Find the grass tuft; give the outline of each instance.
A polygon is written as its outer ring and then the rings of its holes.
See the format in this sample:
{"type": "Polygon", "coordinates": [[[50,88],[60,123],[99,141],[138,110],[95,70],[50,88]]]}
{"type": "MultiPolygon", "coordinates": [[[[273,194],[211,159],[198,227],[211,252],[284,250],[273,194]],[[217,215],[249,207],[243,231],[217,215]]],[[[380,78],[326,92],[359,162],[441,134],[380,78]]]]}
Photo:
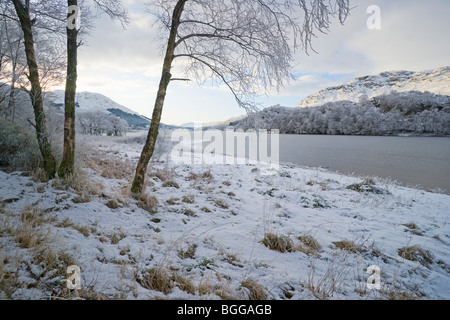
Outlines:
{"type": "Polygon", "coordinates": [[[294,249],[294,243],[288,236],[282,235],[277,235],[273,233],[267,233],[264,238],[261,242],[263,244],[267,247],[272,250],[275,250],[283,253],[286,252],[292,252],[294,249]]]}

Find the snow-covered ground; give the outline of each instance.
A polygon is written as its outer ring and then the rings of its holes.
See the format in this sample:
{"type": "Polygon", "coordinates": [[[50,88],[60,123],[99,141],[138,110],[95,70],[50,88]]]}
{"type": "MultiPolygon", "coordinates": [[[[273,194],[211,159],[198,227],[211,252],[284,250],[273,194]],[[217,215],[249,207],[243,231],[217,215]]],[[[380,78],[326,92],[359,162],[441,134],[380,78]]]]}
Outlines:
{"type": "Polygon", "coordinates": [[[377,178],[349,177],[316,168],[304,168],[281,165],[276,175],[263,175],[257,165],[199,165],[168,162],[153,163],[149,168],[145,194],[138,200],[129,195],[129,181],[142,146],[127,138],[101,137],[94,141],[83,142],[85,175],[80,174],[71,184],[75,190],[58,180],[42,182],[35,176],[28,176],[18,172],[10,173],[0,172],[0,297],[8,299],[89,298],[154,299],[247,299],[251,298],[284,299],[450,299],[450,220],[450,196],[402,187],[377,178]],[[81,291],[65,290],[66,269],[70,264],[81,267],[81,291]],[[380,289],[367,287],[369,278],[380,284],[380,289]],[[381,273],[367,274],[369,266],[378,266],[381,273]],[[26,239],[38,234],[39,239],[26,239]]]}

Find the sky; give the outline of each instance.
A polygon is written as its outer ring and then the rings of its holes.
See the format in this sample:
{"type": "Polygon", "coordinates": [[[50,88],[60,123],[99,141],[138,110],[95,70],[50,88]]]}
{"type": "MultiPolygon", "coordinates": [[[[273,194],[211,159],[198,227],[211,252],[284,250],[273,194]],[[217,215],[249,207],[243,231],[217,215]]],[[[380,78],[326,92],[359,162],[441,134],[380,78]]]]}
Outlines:
{"type": "MultiPolygon", "coordinates": [[[[357,77],[393,70],[421,71],[450,65],[450,20],[447,16],[450,12],[450,0],[378,0],[350,0],[353,10],[343,26],[335,19],[328,33],[319,35],[312,41],[313,48],[319,53],[298,51],[295,54],[294,67],[292,71],[296,78],[278,92],[274,91],[259,98],[265,108],[278,104],[288,107],[294,107],[307,96],[325,88],[347,82],[357,77]],[[368,8],[374,4],[380,8],[380,29],[370,29],[367,25],[368,20],[373,22],[373,11],[367,12],[368,8]]],[[[147,12],[142,4],[144,0],[125,0],[129,13],[130,23],[124,30],[120,23],[112,21],[108,16],[102,16],[96,20],[95,27],[79,51],[78,72],[78,91],[89,91],[103,94],[117,102],[143,115],[151,117],[162,68],[163,54],[160,44],[157,30],[152,25],[152,16],[147,12]]],[[[189,122],[201,122],[206,123],[225,120],[245,114],[244,110],[238,107],[232,94],[223,87],[199,86],[195,81],[188,83],[176,81],[170,84],[167,95],[162,118],[163,123],[177,125],[189,122]]]]}

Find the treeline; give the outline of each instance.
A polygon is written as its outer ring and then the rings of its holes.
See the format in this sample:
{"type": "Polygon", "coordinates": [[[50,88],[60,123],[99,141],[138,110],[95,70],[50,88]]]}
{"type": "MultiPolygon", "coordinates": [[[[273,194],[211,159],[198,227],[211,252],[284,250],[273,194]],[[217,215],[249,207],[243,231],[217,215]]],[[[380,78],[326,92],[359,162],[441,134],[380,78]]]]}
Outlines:
{"type": "Polygon", "coordinates": [[[124,120],[114,115],[108,115],[104,113],[92,112],[85,112],[78,115],[77,120],[77,131],[83,134],[98,135],[119,136],[123,136],[127,132],[129,128],[128,123],[124,120]]]}
{"type": "Polygon", "coordinates": [[[366,96],[361,98],[359,102],[343,101],[326,103],[317,107],[297,108],[288,108],[277,105],[250,115],[236,124],[236,128],[245,130],[252,129],[279,129],[282,134],[318,134],[341,135],[397,135],[401,134],[446,136],[450,135],[450,97],[431,93],[413,91],[400,93],[395,91],[389,94],[383,95],[370,99],[366,96]]]}

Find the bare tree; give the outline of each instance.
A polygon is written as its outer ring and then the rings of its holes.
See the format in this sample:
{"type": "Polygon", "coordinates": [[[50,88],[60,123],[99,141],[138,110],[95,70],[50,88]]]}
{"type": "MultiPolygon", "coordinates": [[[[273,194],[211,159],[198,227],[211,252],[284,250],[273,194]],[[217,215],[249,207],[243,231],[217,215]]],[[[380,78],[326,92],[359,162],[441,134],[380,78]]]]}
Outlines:
{"type": "Polygon", "coordinates": [[[317,32],[325,32],[329,29],[331,17],[337,17],[342,24],[350,13],[349,0],[232,0],[154,0],[149,3],[150,12],[154,15],[161,29],[165,31],[166,49],[161,79],[153,111],[153,116],[146,143],[140,157],[131,189],[134,194],[142,191],[146,170],[155,148],[163,108],[168,86],[171,81],[195,79],[201,82],[206,80],[225,84],[234,95],[239,106],[249,111],[257,109],[255,97],[261,92],[266,92],[271,88],[280,89],[291,76],[293,53],[300,47],[306,51],[311,48],[311,41],[317,32]],[[175,61],[185,68],[186,76],[182,78],[173,77],[171,73],[175,61]]]}
{"type": "Polygon", "coordinates": [[[0,87],[3,87],[0,94],[0,103],[4,101],[6,106],[3,111],[0,111],[0,115],[2,115],[13,122],[15,121],[16,111],[16,103],[17,87],[25,75],[25,63],[23,47],[23,36],[19,23],[6,17],[11,11],[5,4],[0,4],[0,87]]]}
{"type": "Polygon", "coordinates": [[[4,57],[6,57],[9,71],[8,78],[10,86],[8,97],[8,104],[6,110],[6,117],[10,119],[13,123],[15,121],[16,109],[15,99],[17,91],[16,86],[20,78],[24,76],[24,61],[22,53],[23,51],[23,38],[20,29],[20,25],[13,21],[11,21],[5,18],[2,18],[0,23],[2,24],[2,41],[4,45],[3,48],[4,57]]]}
{"type": "Polygon", "coordinates": [[[29,94],[34,111],[35,119],[35,126],[38,143],[43,159],[44,169],[49,179],[52,178],[56,175],[56,160],[49,141],[46,126],[46,119],[43,104],[43,94],[36,56],[35,45],[35,38],[33,32],[33,26],[36,21],[30,14],[30,0],[23,2],[19,0],[11,0],[13,3],[18,20],[19,19],[24,39],[25,51],[28,68],[28,75],[27,75],[31,88],[29,94]]]}
{"type": "MultiPolygon", "coordinates": [[[[78,42],[78,35],[79,31],[76,26],[77,21],[81,19],[79,14],[81,9],[77,0],[67,0],[68,15],[67,16],[68,22],[66,30],[67,34],[67,70],[65,94],[65,112],[64,135],[64,143],[63,158],[58,171],[59,177],[63,178],[73,173],[75,160],[75,126],[76,122],[75,115],[75,106],[77,75],[77,56],[78,48],[81,43],[78,42]]],[[[104,0],[93,0],[98,12],[105,12],[113,19],[119,20],[123,26],[128,22],[127,13],[121,2],[122,1],[104,0]]],[[[91,14],[86,2],[82,1],[85,9],[85,14],[91,14]]],[[[82,20],[80,27],[84,22],[82,20]]]]}

